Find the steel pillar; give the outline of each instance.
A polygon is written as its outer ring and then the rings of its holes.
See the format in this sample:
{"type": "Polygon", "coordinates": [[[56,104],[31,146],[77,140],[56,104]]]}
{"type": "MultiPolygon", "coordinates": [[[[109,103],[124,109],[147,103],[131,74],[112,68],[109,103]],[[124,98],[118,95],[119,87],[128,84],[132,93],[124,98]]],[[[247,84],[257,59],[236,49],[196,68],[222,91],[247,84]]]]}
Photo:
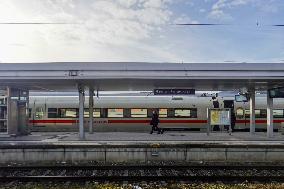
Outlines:
{"type": "Polygon", "coordinates": [[[91,87],[89,87],[89,133],[92,134],[93,132],[93,107],[94,103],[93,99],[94,93],[94,89],[91,87]]]}
{"type": "Polygon", "coordinates": [[[26,93],[27,93],[26,102],[26,113],[25,111],[26,115],[26,126],[25,131],[27,135],[30,131],[29,130],[28,124],[29,126],[29,90],[27,90],[26,93]]]}
{"type": "Polygon", "coordinates": [[[84,105],[85,95],[85,91],[84,86],[80,85],[78,86],[79,98],[79,137],[82,141],[83,140],[85,139],[84,124],[84,105]]]}
{"type": "Polygon", "coordinates": [[[269,93],[267,91],[267,137],[273,137],[273,99],[269,97],[269,93]]]}
{"type": "Polygon", "coordinates": [[[254,134],[255,132],[255,90],[254,88],[250,90],[250,134],[254,134]]]}

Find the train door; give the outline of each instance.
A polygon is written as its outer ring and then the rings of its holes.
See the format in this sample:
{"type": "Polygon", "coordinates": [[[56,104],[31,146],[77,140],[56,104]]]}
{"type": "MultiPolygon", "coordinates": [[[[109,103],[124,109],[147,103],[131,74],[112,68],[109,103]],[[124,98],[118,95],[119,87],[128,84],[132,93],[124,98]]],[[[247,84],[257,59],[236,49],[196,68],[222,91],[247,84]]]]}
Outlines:
{"type": "Polygon", "coordinates": [[[33,126],[42,126],[43,124],[44,123],[40,121],[45,119],[44,118],[46,110],[46,102],[44,105],[39,103],[36,103],[36,101],[34,101],[33,108],[34,111],[32,113],[33,126]]]}
{"type": "Polygon", "coordinates": [[[224,100],[224,108],[231,108],[233,112],[234,110],[234,100],[224,100]]]}
{"type": "Polygon", "coordinates": [[[236,120],[234,109],[234,100],[224,100],[224,108],[231,108],[231,125],[233,130],[235,128],[235,124],[236,120]]]}
{"type": "Polygon", "coordinates": [[[44,112],[45,112],[43,107],[36,107],[35,112],[35,119],[38,120],[42,120],[44,117],[44,112]]]}

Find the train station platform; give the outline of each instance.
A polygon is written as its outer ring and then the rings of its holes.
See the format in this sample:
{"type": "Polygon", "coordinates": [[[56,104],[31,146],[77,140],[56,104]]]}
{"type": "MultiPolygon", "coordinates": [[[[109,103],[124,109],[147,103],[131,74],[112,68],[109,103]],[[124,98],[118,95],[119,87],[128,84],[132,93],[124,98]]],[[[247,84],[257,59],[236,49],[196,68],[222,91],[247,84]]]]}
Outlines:
{"type": "Polygon", "coordinates": [[[219,163],[226,164],[230,163],[235,164],[252,163],[284,165],[284,135],[276,132],[273,138],[267,138],[266,133],[256,133],[252,135],[242,132],[236,132],[231,135],[225,132],[221,133],[220,132],[212,133],[208,136],[204,133],[180,132],[169,132],[162,134],[115,132],[107,132],[90,134],[86,133],[86,140],[79,140],[78,133],[74,133],[70,132],[66,133],[62,132],[40,133],[34,132],[27,136],[5,137],[0,137],[0,164],[5,164],[18,163],[22,164],[31,163],[38,163],[42,164],[58,162],[83,163],[89,162],[112,163],[136,163],[143,164],[151,162],[191,163],[219,163]]]}
{"type": "Polygon", "coordinates": [[[130,143],[149,142],[159,142],[170,143],[175,142],[190,143],[194,142],[213,143],[211,142],[219,143],[225,141],[239,142],[250,143],[254,142],[258,143],[261,142],[268,143],[272,141],[279,141],[284,143],[284,135],[280,133],[274,133],[274,136],[270,138],[267,137],[266,132],[256,132],[252,135],[247,132],[233,132],[231,136],[226,132],[212,132],[209,136],[205,133],[195,132],[185,132],[182,131],[178,132],[166,132],[163,134],[159,134],[155,133],[151,134],[147,133],[123,132],[94,132],[93,134],[85,133],[85,140],[80,140],[77,132],[33,132],[29,135],[9,137],[0,137],[0,145],[6,142],[13,141],[19,143],[25,142],[29,142],[44,143],[49,142],[66,143],[64,142],[81,143],[106,142],[111,143],[122,142],[132,144],[130,143]]]}

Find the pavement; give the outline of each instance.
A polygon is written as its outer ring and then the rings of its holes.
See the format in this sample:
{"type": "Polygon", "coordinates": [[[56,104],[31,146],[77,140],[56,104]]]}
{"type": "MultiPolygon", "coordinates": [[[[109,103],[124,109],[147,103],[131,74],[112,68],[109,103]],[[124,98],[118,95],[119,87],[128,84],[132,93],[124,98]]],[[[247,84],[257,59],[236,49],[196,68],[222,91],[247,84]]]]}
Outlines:
{"type": "Polygon", "coordinates": [[[230,135],[225,132],[217,132],[211,133],[208,137],[206,133],[194,132],[166,132],[163,134],[157,134],[155,133],[151,134],[147,133],[123,132],[96,132],[92,134],[85,133],[85,140],[80,140],[78,132],[33,132],[29,135],[23,136],[3,137],[2,138],[0,134],[0,144],[11,143],[16,144],[20,143],[49,144],[69,144],[73,143],[80,144],[93,144],[97,143],[104,144],[114,144],[118,143],[123,144],[154,143],[156,142],[161,143],[171,144],[186,143],[205,143],[214,144],[218,143],[237,144],[277,144],[284,145],[284,136],[280,133],[274,133],[274,136],[270,138],[267,137],[265,132],[257,132],[252,135],[247,132],[235,132],[230,135]]]}

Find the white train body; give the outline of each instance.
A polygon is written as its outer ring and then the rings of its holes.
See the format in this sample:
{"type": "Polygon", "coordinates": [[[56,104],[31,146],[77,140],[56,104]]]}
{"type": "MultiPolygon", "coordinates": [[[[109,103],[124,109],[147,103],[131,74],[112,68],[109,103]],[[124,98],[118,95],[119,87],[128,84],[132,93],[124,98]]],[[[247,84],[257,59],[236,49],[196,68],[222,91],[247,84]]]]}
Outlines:
{"type": "MultiPolygon", "coordinates": [[[[160,116],[160,127],[187,127],[195,131],[205,131],[207,123],[207,108],[213,108],[212,104],[211,97],[203,97],[189,96],[183,97],[155,96],[139,96],[117,97],[106,96],[98,98],[94,97],[94,131],[149,131],[150,127],[149,122],[152,110],[158,109],[160,116]]],[[[78,131],[78,96],[32,96],[29,101],[30,113],[29,128],[34,131],[78,131]]],[[[240,130],[249,130],[249,102],[235,102],[233,97],[218,97],[221,109],[228,103],[232,103],[236,117],[236,124],[235,129],[240,130]]],[[[266,130],[266,96],[263,97],[256,97],[256,130],[266,130]]],[[[284,122],[284,100],[278,99],[274,99],[274,129],[278,130],[282,122],[284,122]]],[[[85,99],[85,128],[88,129],[88,104],[89,100],[87,96],[85,99]]]]}

